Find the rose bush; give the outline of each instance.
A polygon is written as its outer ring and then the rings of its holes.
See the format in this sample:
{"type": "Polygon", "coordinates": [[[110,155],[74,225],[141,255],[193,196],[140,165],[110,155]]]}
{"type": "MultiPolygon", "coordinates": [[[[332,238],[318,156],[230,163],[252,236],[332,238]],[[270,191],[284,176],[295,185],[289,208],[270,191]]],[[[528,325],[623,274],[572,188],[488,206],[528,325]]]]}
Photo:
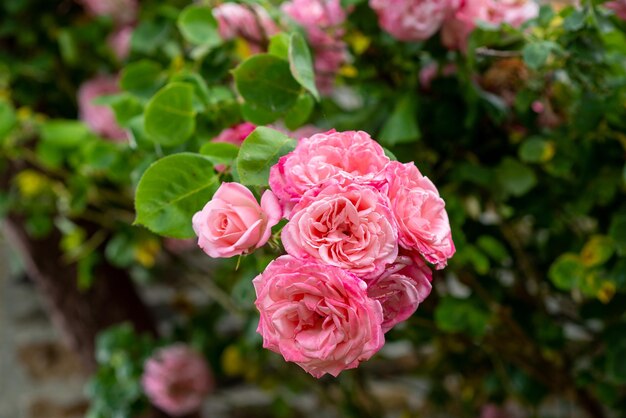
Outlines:
{"type": "MultiPolygon", "coordinates": [[[[49,310],[89,367],[99,366],[90,385],[90,418],[151,415],[150,404],[158,403],[141,384],[147,359],[160,348],[184,341],[210,364],[219,391],[201,398],[199,409],[227,403],[230,415],[250,415],[224,399],[231,389],[263,390],[264,402],[252,407],[267,416],[362,416],[409,415],[473,417],[488,413],[551,416],[555,404],[581,416],[610,417],[624,410],[624,306],[626,292],[624,178],[625,27],[619,1],[544,2],[467,0],[457,2],[399,1],[389,8],[376,1],[182,2],[178,1],[100,2],[97,10],[83,1],[8,0],[0,4],[0,138],[2,181],[0,208],[14,234],[7,241],[27,250],[24,265],[40,288],[49,310]],[[85,98],[79,87],[95,79],[116,80],[85,98]],[[318,380],[284,361],[295,361],[314,375],[339,374],[318,380]],[[105,326],[125,320],[131,323],[101,333],[105,326]],[[267,340],[277,355],[261,347],[267,340]]],[[[156,385],[165,389],[174,369],[156,385]]]]}

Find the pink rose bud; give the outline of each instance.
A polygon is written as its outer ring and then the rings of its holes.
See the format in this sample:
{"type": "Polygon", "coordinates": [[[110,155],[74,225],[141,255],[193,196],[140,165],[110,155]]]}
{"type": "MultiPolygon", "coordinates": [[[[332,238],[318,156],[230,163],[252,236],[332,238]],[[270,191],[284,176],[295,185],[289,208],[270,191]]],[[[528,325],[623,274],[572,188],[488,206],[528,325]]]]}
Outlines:
{"type": "Polygon", "coordinates": [[[262,44],[267,42],[271,36],[279,32],[278,27],[263,7],[253,4],[223,3],[213,9],[213,14],[218,22],[218,28],[220,35],[224,40],[228,40],[240,37],[251,43],[254,46],[258,47],[262,44]]]}
{"type": "Polygon", "coordinates": [[[541,101],[537,100],[531,104],[531,106],[532,110],[536,113],[540,113],[544,112],[545,108],[545,106],[541,101]]]}
{"type": "Polygon", "coordinates": [[[99,97],[114,94],[119,92],[118,81],[117,77],[109,76],[99,76],[83,83],[78,91],[79,118],[85,122],[93,131],[107,138],[120,141],[127,139],[127,134],[117,123],[114,113],[108,106],[94,104],[93,100],[99,97]]]}
{"type": "Polygon", "coordinates": [[[422,175],[413,163],[404,164],[393,161],[387,166],[388,196],[391,203],[391,208],[398,226],[399,242],[402,247],[410,251],[418,251],[429,262],[435,264],[437,269],[445,267],[449,258],[455,253],[455,247],[452,240],[450,226],[444,202],[439,195],[438,190],[430,180],[422,175]]]}
{"type": "Polygon", "coordinates": [[[219,135],[211,140],[213,142],[220,142],[229,143],[235,145],[240,146],[243,142],[257,127],[253,124],[248,122],[244,122],[223,130],[219,135]]]}
{"type": "Polygon", "coordinates": [[[138,13],[138,4],[137,0],[78,0],[83,6],[88,13],[94,16],[107,16],[112,18],[117,23],[121,25],[126,25],[135,21],[138,13]]]}
{"type": "Polygon", "coordinates": [[[450,17],[446,19],[442,28],[442,41],[445,46],[450,49],[458,49],[464,51],[467,47],[467,43],[469,36],[476,26],[477,22],[480,21],[496,25],[506,23],[514,27],[518,27],[528,20],[535,18],[538,14],[539,10],[538,4],[533,0],[463,0],[457,10],[450,17]]]}
{"type": "Polygon", "coordinates": [[[398,233],[389,208],[390,203],[384,195],[374,188],[347,181],[344,186],[335,180],[327,183],[319,190],[315,189],[305,195],[293,209],[290,221],[283,229],[281,237],[285,249],[288,254],[300,258],[311,257],[325,264],[342,268],[362,278],[376,277],[382,273],[385,267],[396,259],[398,251],[398,233]]]}
{"type": "Polygon", "coordinates": [[[107,43],[117,58],[121,61],[125,60],[130,54],[131,43],[131,39],[134,28],[130,26],[126,26],[116,29],[107,39],[107,43]]]}
{"type": "Polygon", "coordinates": [[[355,368],[362,362],[372,357],[384,344],[384,335],[381,328],[382,312],[380,303],[368,297],[366,283],[345,270],[308,259],[301,260],[290,256],[282,256],[270,263],[262,274],[256,277],[253,281],[257,297],[255,304],[261,315],[257,331],[263,338],[263,346],[283,356],[286,361],[294,362],[318,379],[327,373],[336,376],[343,370],[355,368]]]}
{"type": "Polygon", "coordinates": [[[378,14],[380,26],[386,31],[396,38],[403,41],[420,41],[428,39],[438,31],[444,20],[457,6],[458,0],[370,0],[369,4],[372,9],[378,14]]]}
{"type": "Polygon", "coordinates": [[[355,182],[371,184],[382,184],[385,180],[383,171],[389,160],[382,148],[367,133],[359,131],[337,132],[333,130],[301,139],[294,151],[280,158],[277,164],[271,168],[269,182],[271,189],[279,199],[287,216],[291,209],[307,191],[331,178],[345,178],[355,182]]]}
{"type": "Polygon", "coordinates": [[[615,0],[602,4],[606,7],[614,11],[615,15],[619,18],[623,20],[626,20],[626,0],[615,0]]]}
{"type": "Polygon", "coordinates": [[[416,310],[421,302],[429,295],[432,288],[432,273],[419,256],[403,255],[402,252],[393,264],[389,265],[381,276],[368,283],[368,296],[379,301],[383,310],[383,319],[382,328],[384,332],[388,332],[397,324],[409,318],[416,310]]]}
{"type": "Polygon", "coordinates": [[[271,234],[271,228],[278,223],[282,216],[282,212],[278,201],[272,192],[268,190],[263,194],[260,206],[253,194],[244,186],[238,183],[223,183],[209,202],[205,205],[203,209],[194,215],[192,221],[194,230],[198,238],[198,245],[210,256],[216,258],[224,258],[247,253],[264,245],[268,240],[271,234]]]}
{"type": "Polygon", "coordinates": [[[144,366],[144,372],[141,380],[144,391],[153,404],[171,416],[182,416],[194,412],[199,409],[205,396],[213,389],[213,380],[208,366],[205,360],[200,354],[183,344],[177,344],[160,349],[150,358],[146,362],[144,366]]]}
{"type": "MultiPolygon", "coordinates": [[[[257,127],[253,124],[248,122],[244,122],[223,130],[219,135],[211,140],[211,142],[216,142],[229,143],[238,146],[240,146],[244,141],[257,127]]],[[[216,164],[215,169],[219,172],[223,172],[226,168],[226,166],[221,164],[216,164]]]]}

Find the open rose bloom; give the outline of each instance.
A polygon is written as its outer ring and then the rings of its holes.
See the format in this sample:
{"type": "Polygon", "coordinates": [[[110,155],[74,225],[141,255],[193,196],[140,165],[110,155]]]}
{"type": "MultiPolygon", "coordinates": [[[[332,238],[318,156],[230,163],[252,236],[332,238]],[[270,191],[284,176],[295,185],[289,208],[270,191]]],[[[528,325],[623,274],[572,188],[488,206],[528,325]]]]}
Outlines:
{"type": "Polygon", "coordinates": [[[267,242],[270,229],[282,215],[288,220],[281,233],[282,244],[287,254],[276,259],[253,281],[257,296],[256,305],[260,313],[259,331],[265,347],[296,363],[316,378],[328,374],[336,376],[343,370],[353,368],[371,357],[383,346],[385,333],[411,316],[431,292],[432,271],[429,263],[437,269],[443,268],[455,251],[445,204],[434,184],[411,163],[403,164],[389,159],[382,148],[367,133],[359,131],[337,132],[332,130],[300,139],[295,149],[278,160],[269,173],[270,191],[265,191],[260,207],[249,190],[237,183],[224,183],[209,203],[193,219],[200,246],[212,257],[226,257],[251,251],[267,242]]]}
{"type": "Polygon", "coordinates": [[[194,412],[199,409],[204,398],[213,389],[213,379],[207,363],[201,355],[184,344],[176,344],[159,350],[150,358],[146,361],[141,381],[145,393],[153,404],[170,415],[175,416],[182,416],[194,412]]]}
{"type": "Polygon", "coordinates": [[[127,139],[127,134],[118,124],[112,109],[104,105],[98,105],[92,102],[99,97],[119,93],[118,78],[114,76],[102,75],[94,78],[83,83],[78,91],[79,118],[85,122],[93,131],[106,138],[117,141],[122,141],[127,139]]]}

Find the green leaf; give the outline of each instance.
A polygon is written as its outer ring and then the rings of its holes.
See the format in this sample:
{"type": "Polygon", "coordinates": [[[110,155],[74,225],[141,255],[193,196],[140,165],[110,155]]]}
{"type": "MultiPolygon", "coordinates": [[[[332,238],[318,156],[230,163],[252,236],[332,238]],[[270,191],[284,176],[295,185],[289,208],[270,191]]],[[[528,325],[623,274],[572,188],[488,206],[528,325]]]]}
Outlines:
{"type": "Polygon", "coordinates": [[[201,147],[200,152],[203,155],[215,165],[220,164],[231,165],[236,158],[239,152],[239,147],[230,143],[214,142],[207,142],[201,147]]]}
{"type": "Polygon", "coordinates": [[[506,157],[496,169],[497,180],[504,191],[514,196],[522,196],[530,190],[536,185],[537,181],[534,171],[528,167],[511,158],[506,157]]]}
{"type": "Polygon", "coordinates": [[[123,93],[116,98],[110,105],[115,115],[117,123],[121,126],[126,127],[134,117],[135,117],[143,113],[143,106],[137,98],[131,94],[123,93]]]}
{"type": "Polygon", "coordinates": [[[281,32],[280,33],[273,35],[270,39],[268,50],[269,53],[278,57],[285,60],[289,60],[289,55],[290,37],[287,33],[281,32]]]}
{"type": "Polygon", "coordinates": [[[609,230],[609,236],[612,238],[616,245],[618,253],[622,256],[626,255],[626,214],[618,214],[613,217],[609,230]]]}
{"type": "Polygon", "coordinates": [[[0,141],[4,140],[4,139],[11,131],[15,127],[17,120],[14,110],[11,104],[4,100],[0,100],[0,141]]]}
{"type": "Polygon", "coordinates": [[[398,161],[397,157],[388,149],[384,147],[383,148],[384,154],[392,161],[398,161]]]}
{"type": "Polygon", "coordinates": [[[415,94],[406,94],[397,103],[389,118],[385,123],[380,134],[380,139],[382,143],[388,146],[393,146],[397,144],[416,142],[421,137],[421,133],[417,121],[417,99],[415,94]]]}
{"type": "Polygon", "coordinates": [[[449,332],[462,332],[474,337],[480,337],[485,334],[490,318],[490,314],[471,300],[463,299],[458,299],[451,297],[444,297],[439,303],[435,310],[434,317],[436,324],[442,331],[449,332]]]}
{"type": "Polygon", "coordinates": [[[274,112],[267,110],[267,108],[258,107],[249,102],[245,102],[240,105],[241,114],[245,120],[252,123],[256,125],[267,125],[277,120],[282,116],[283,112],[274,112]]]}
{"type": "Polygon", "coordinates": [[[567,16],[563,22],[563,27],[566,31],[570,32],[574,32],[579,30],[583,28],[585,24],[586,14],[585,10],[575,10],[567,16]]]}
{"type": "Polygon", "coordinates": [[[74,148],[83,144],[85,140],[90,134],[90,132],[87,126],[81,122],[73,120],[51,120],[41,125],[41,140],[51,146],[54,146],[60,148],[74,148]]]}
{"type": "Polygon", "coordinates": [[[555,151],[555,147],[553,142],[544,140],[540,138],[530,138],[523,142],[519,150],[519,156],[522,161],[528,163],[542,163],[550,161],[554,155],[555,151]]]}
{"type": "Polygon", "coordinates": [[[583,281],[585,273],[585,267],[577,254],[569,253],[565,253],[558,257],[551,266],[548,272],[548,276],[556,287],[562,290],[570,290],[579,286],[583,281]]]}
{"type": "Polygon", "coordinates": [[[615,250],[615,245],[612,239],[607,236],[597,235],[592,237],[585,245],[581,251],[580,258],[583,264],[587,267],[591,267],[600,265],[606,262],[613,254],[615,250]]]}
{"type": "Polygon", "coordinates": [[[218,24],[212,13],[211,9],[205,6],[191,5],[183,10],[180,14],[177,21],[177,25],[181,33],[186,40],[191,43],[197,45],[215,46],[220,44],[222,40],[217,30],[218,24]]]}
{"type": "Polygon", "coordinates": [[[151,99],[146,108],[145,115],[145,128],[146,132],[155,142],[165,146],[171,146],[178,145],[185,142],[194,133],[195,127],[195,112],[193,108],[193,87],[188,83],[171,83],[163,88],[151,99]]]}
{"type": "Polygon", "coordinates": [[[269,112],[284,112],[293,106],[300,94],[301,88],[290,72],[289,63],[275,56],[267,54],[257,54],[242,62],[233,72],[237,88],[242,97],[253,106],[269,112]]]}
{"type": "Polygon", "coordinates": [[[487,235],[483,235],[478,238],[477,242],[477,246],[484,252],[493,259],[501,263],[506,260],[509,256],[508,252],[506,248],[500,241],[495,238],[487,235]]]}
{"type": "Polygon", "coordinates": [[[300,96],[294,106],[285,114],[284,119],[285,124],[288,129],[294,131],[308,121],[314,107],[314,100],[310,94],[306,93],[300,96]]]}
{"type": "Polygon", "coordinates": [[[163,85],[165,78],[163,74],[163,70],[160,64],[156,62],[148,60],[141,60],[130,64],[122,70],[120,78],[120,87],[124,90],[134,94],[138,96],[147,98],[151,96],[163,85]]]}
{"type": "Polygon", "coordinates": [[[191,220],[194,214],[201,209],[212,197],[218,186],[219,181],[214,171],[213,165],[208,158],[198,154],[188,153],[180,153],[165,157],[152,164],[145,172],[139,182],[135,197],[135,208],[137,215],[135,223],[143,225],[153,232],[165,236],[176,238],[190,238],[194,236],[191,220]]]}
{"type": "Polygon", "coordinates": [[[310,51],[306,42],[302,35],[297,32],[293,32],[290,37],[288,55],[289,53],[289,63],[291,72],[294,78],[305,88],[310,92],[318,102],[320,98],[315,83],[315,77],[313,69],[313,63],[310,51]]]}
{"type": "Polygon", "coordinates": [[[550,41],[541,41],[527,44],[522,50],[522,55],[525,62],[531,69],[537,70],[543,67],[547,61],[551,53],[558,49],[558,45],[550,41]]]}
{"type": "Polygon", "coordinates": [[[237,170],[241,183],[252,186],[268,186],[269,171],[272,165],[276,164],[280,157],[292,151],[295,147],[297,143],[295,140],[276,130],[264,127],[257,127],[245,140],[240,148],[236,163],[237,170]]]}

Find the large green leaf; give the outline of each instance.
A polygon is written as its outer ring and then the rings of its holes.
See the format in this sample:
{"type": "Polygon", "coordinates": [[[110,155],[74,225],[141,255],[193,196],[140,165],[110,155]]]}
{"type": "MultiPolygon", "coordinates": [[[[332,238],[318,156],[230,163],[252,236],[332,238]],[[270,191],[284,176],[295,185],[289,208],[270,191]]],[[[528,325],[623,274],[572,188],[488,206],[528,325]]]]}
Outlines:
{"type": "Polygon", "coordinates": [[[242,97],[254,107],[258,107],[270,112],[282,112],[288,110],[296,101],[302,89],[291,73],[288,62],[273,55],[267,54],[257,54],[242,62],[233,72],[237,88],[242,97]]]}
{"type": "Polygon", "coordinates": [[[417,121],[417,100],[415,94],[407,94],[398,101],[391,115],[387,120],[380,134],[380,139],[383,144],[390,146],[402,143],[408,143],[417,141],[420,138],[421,134],[417,121]]]}
{"type": "Polygon", "coordinates": [[[502,160],[500,165],[496,168],[497,180],[504,191],[509,194],[515,196],[522,196],[534,187],[537,183],[537,179],[534,171],[525,165],[511,158],[507,157],[502,160]]]}
{"type": "Polygon", "coordinates": [[[218,179],[214,171],[213,164],[205,157],[198,154],[188,153],[180,153],[171,155],[161,159],[151,165],[144,173],[138,185],[135,198],[136,219],[134,223],[143,225],[157,234],[177,238],[189,238],[194,236],[191,221],[193,215],[202,208],[212,197],[218,186],[218,179]]]}
{"type": "Polygon", "coordinates": [[[186,40],[191,43],[197,45],[215,46],[221,43],[221,39],[218,33],[217,27],[218,25],[216,20],[213,16],[211,9],[204,6],[190,5],[183,10],[179,16],[177,22],[178,27],[181,33],[186,40]]]}
{"type": "Polygon", "coordinates": [[[298,99],[296,103],[284,116],[284,120],[286,127],[290,130],[295,130],[307,122],[314,108],[314,101],[311,95],[307,93],[303,93],[298,99]]]}
{"type": "Polygon", "coordinates": [[[269,171],[272,165],[276,163],[280,157],[292,151],[298,143],[281,132],[269,128],[259,127],[250,134],[243,143],[238,154],[236,165],[238,174],[240,178],[241,183],[252,186],[268,186],[269,171]]]}
{"type": "Polygon", "coordinates": [[[239,150],[237,146],[229,143],[221,142],[207,142],[201,147],[200,152],[203,155],[214,164],[225,164],[230,165],[237,157],[239,150]]]}
{"type": "Polygon", "coordinates": [[[120,78],[120,87],[124,90],[143,98],[148,98],[154,94],[163,84],[165,79],[161,65],[155,61],[147,60],[141,60],[130,64],[122,70],[120,78]]]}
{"type": "Polygon", "coordinates": [[[193,88],[190,84],[175,82],[168,85],[162,89],[151,99],[146,108],[145,115],[145,130],[150,137],[157,143],[167,146],[171,146],[178,145],[186,141],[193,133],[195,129],[195,112],[193,108],[193,88]]]}
{"type": "Polygon", "coordinates": [[[41,137],[42,141],[52,146],[59,148],[74,148],[80,146],[90,134],[88,127],[80,121],[70,120],[64,120],[58,119],[48,121],[41,125],[41,137]]]}
{"type": "Polygon", "coordinates": [[[298,82],[312,94],[315,99],[319,101],[319,94],[316,88],[312,57],[306,42],[302,35],[295,31],[290,37],[289,47],[288,52],[290,69],[293,76],[298,82]]]}

